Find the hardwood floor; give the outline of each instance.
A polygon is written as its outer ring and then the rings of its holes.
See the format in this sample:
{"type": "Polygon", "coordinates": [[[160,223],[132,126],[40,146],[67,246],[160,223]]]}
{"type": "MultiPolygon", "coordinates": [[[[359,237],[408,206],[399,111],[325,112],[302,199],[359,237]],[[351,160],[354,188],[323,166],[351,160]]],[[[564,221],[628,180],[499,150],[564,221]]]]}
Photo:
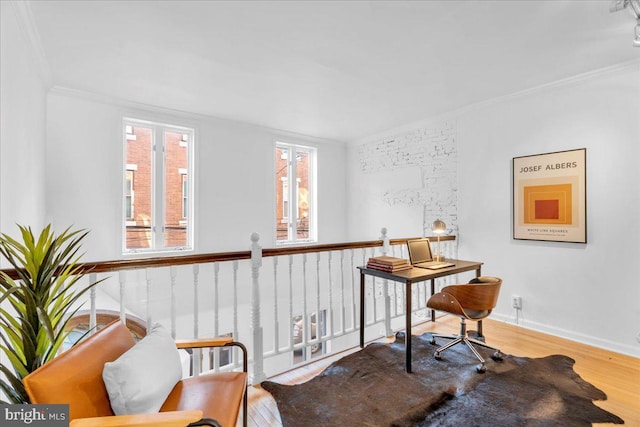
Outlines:
{"type": "MultiPolygon", "coordinates": [[[[529,330],[514,325],[486,319],[484,323],[484,332],[487,337],[487,343],[499,348],[505,353],[517,356],[542,357],[553,354],[563,354],[573,358],[576,362],[574,368],[581,377],[606,393],[607,400],[593,402],[598,406],[621,417],[627,426],[640,426],[640,359],[604,350],[598,348],[529,330]]],[[[249,425],[260,427],[282,426],[276,404],[269,393],[259,387],[249,387],[249,425]]],[[[307,381],[320,372],[333,361],[349,353],[348,352],[269,378],[273,381],[288,384],[294,384],[307,381]]],[[[434,331],[444,333],[454,333],[458,331],[459,319],[453,316],[444,316],[437,319],[435,323],[430,322],[414,327],[412,334],[420,334],[427,331],[434,331]]],[[[601,426],[613,424],[594,424],[601,426]]]]}

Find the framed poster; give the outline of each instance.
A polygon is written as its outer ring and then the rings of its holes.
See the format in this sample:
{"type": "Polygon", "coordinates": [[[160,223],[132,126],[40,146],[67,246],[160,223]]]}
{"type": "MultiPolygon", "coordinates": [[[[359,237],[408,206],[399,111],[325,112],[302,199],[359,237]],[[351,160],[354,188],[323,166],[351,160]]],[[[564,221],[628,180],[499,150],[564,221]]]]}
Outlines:
{"type": "Polygon", "coordinates": [[[586,148],[573,150],[518,157],[513,158],[513,238],[515,239],[586,243],[586,148]]]}

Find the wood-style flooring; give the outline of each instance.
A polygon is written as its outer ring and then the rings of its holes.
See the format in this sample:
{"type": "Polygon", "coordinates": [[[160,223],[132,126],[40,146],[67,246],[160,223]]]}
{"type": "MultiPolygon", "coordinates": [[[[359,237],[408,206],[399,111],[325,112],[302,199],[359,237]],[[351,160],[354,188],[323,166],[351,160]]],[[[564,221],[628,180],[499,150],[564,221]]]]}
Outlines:
{"type": "MultiPolygon", "coordinates": [[[[608,400],[595,402],[596,405],[621,417],[627,426],[640,426],[640,359],[608,351],[587,345],[533,331],[511,324],[485,319],[484,324],[484,332],[488,344],[500,348],[504,353],[527,357],[542,357],[554,354],[561,354],[571,357],[576,361],[574,369],[581,377],[606,393],[608,400]]],[[[270,394],[259,387],[249,387],[249,426],[265,427],[282,426],[276,404],[270,394]]],[[[334,360],[348,354],[342,353],[279,375],[268,379],[281,383],[294,384],[307,381],[319,373],[334,360]]],[[[448,334],[457,333],[459,325],[459,317],[443,316],[433,322],[428,322],[413,328],[412,334],[420,334],[427,331],[434,331],[448,334]]],[[[594,424],[600,426],[613,424],[594,424]]],[[[404,359],[397,362],[404,363],[404,359]]]]}

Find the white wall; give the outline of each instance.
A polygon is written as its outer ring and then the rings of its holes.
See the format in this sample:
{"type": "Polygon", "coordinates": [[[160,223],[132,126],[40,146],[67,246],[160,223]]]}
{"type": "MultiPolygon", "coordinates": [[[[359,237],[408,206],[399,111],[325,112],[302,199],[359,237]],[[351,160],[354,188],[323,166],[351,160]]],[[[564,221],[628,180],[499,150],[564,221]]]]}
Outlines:
{"type": "Polygon", "coordinates": [[[484,272],[501,276],[505,279],[497,312],[502,319],[513,320],[515,313],[510,306],[510,295],[517,294],[523,298],[522,325],[640,356],[640,344],[635,338],[640,332],[640,239],[638,221],[640,210],[640,177],[638,172],[640,129],[640,71],[637,65],[530,93],[469,112],[459,117],[459,184],[460,256],[479,258],[486,262],[484,272]],[[511,201],[511,161],[512,157],[583,147],[587,148],[587,245],[512,240],[511,201]]]}
{"type": "Polygon", "coordinates": [[[19,233],[15,223],[32,226],[35,232],[39,231],[44,222],[45,192],[44,188],[45,166],[45,109],[46,83],[35,52],[29,38],[29,30],[18,17],[23,11],[20,4],[0,2],[0,124],[0,168],[2,172],[0,179],[0,231],[16,237],[19,233]]]}
{"type": "Polygon", "coordinates": [[[200,253],[245,250],[250,248],[250,234],[255,231],[260,234],[262,247],[275,247],[275,177],[274,143],[279,140],[310,145],[318,148],[318,218],[320,243],[344,241],[346,236],[345,165],[346,149],[343,144],[319,140],[225,120],[194,116],[123,104],[109,100],[95,99],[85,94],[57,88],[48,95],[47,112],[47,217],[59,228],[70,225],[91,230],[84,247],[87,253],[86,260],[104,261],[121,258],[122,184],[123,148],[121,134],[123,116],[192,126],[196,128],[196,250],[200,253]]]}
{"type": "MultiPolygon", "coordinates": [[[[446,116],[446,120],[456,122],[458,192],[459,256],[464,259],[476,259],[484,262],[483,273],[502,277],[504,282],[498,306],[493,317],[516,323],[516,313],[510,306],[511,295],[521,295],[523,307],[517,321],[524,326],[636,356],[640,355],[640,239],[640,184],[638,168],[640,140],[640,67],[638,63],[563,82],[480,105],[446,116]],[[587,148],[587,226],[588,244],[576,244],[512,240],[511,162],[514,157],[583,147],[587,148]]],[[[400,237],[395,229],[403,230],[404,218],[418,218],[420,206],[414,206],[413,210],[393,223],[379,210],[367,210],[367,223],[360,227],[353,221],[350,237],[370,232],[366,227],[370,224],[389,227],[390,237],[400,237]]],[[[358,184],[363,180],[358,148],[371,138],[352,143],[349,150],[350,193],[359,192],[358,184]]],[[[349,218],[364,214],[360,209],[364,202],[369,205],[381,204],[380,200],[365,199],[349,206],[349,218]]],[[[381,173],[386,181],[406,182],[406,173],[381,173]]],[[[444,119],[436,118],[417,124],[412,128],[439,127],[444,119]]],[[[414,235],[421,233],[420,223],[413,219],[414,235]]],[[[369,191],[368,197],[380,196],[369,191]]],[[[393,129],[389,135],[401,132],[393,129]]]]}

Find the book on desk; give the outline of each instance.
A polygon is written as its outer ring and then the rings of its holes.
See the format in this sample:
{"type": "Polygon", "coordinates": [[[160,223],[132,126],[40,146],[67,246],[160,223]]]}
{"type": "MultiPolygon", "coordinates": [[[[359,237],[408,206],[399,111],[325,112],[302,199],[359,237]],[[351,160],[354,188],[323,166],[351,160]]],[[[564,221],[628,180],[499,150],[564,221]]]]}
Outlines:
{"type": "Polygon", "coordinates": [[[407,259],[387,256],[370,257],[367,263],[367,268],[379,270],[391,273],[407,270],[412,268],[412,266],[407,259]]]}

